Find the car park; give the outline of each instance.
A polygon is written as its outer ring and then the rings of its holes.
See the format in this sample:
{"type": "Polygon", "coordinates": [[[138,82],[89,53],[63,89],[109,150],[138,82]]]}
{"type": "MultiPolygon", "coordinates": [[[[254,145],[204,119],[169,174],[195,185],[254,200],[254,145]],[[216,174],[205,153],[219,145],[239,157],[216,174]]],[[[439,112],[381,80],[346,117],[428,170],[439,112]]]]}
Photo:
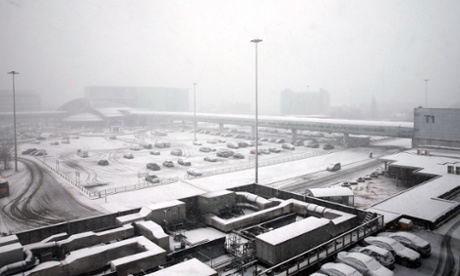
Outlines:
{"type": "Polygon", "coordinates": [[[283,149],[293,150],[296,148],[291,144],[287,143],[283,143],[282,146],[283,149]]]}
{"type": "Polygon", "coordinates": [[[336,262],[345,264],[350,266],[354,268],[364,275],[375,276],[393,276],[394,274],[392,271],[382,265],[376,260],[372,257],[368,256],[368,255],[356,252],[346,252],[342,251],[337,254],[336,262]]]}
{"type": "Polygon", "coordinates": [[[191,162],[189,160],[181,158],[180,157],[177,161],[179,165],[186,166],[191,166],[191,162]]]}
{"type": "Polygon", "coordinates": [[[318,272],[323,273],[329,276],[363,276],[363,274],[358,271],[354,268],[342,263],[335,263],[329,262],[322,265],[318,272]]]}
{"type": "Polygon", "coordinates": [[[408,247],[417,252],[423,257],[427,257],[430,256],[431,252],[431,244],[427,241],[423,239],[412,233],[403,231],[400,231],[396,232],[382,232],[377,235],[379,236],[388,237],[396,240],[405,246],[408,247]]]}
{"type": "Polygon", "coordinates": [[[151,172],[150,172],[145,176],[145,180],[152,183],[160,183],[160,179],[156,175],[151,172]]]}
{"type": "Polygon", "coordinates": [[[174,167],[174,165],[173,161],[169,160],[165,160],[163,163],[163,166],[168,167],[174,167]]]}
{"type": "Polygon", "coordinates": [[[134,157],[132,153],[126,153],[122,156],[126,159],[133,159],[134,157]]]}
{"type": "Polygon", "coordinates": [[[213,156],[206,156],[205,158],[204,156],[204,160],[210,162],[217,162],[217,158],[213,156]]]}
{"type": "Polygon", "coordinates": [[[160,155],[160,152],[158,151],[150,151],[150,154],[153,155],[160,155]]]}
{"type": "Polygon", "coordinates": [[[194,168],[191,168],[187,170],[187,174],[194,176],[201,176],[202,174],[198,169],[194,168]]]}
{"type": "Polygon", "coordinates": [[[146,164],[146,168],[152,170],[157,171],[161,169],[159,165],[155,163],[151,162],[153,163],[150,163],[146,164]]]}
{"type": "Polygon", "coordinates": [[[104,160],[99,160],[97,164],[100,166],[108,166],[109,164],[108,160],[102,159],[104,160]]]}
{"type": "Polygon", "coordinates": [[[393,254],[389,251],[383,248],[378,247],[373,245],[369,245],[364,247],[359,246],[353,247],[355,248],[350,249],[350,252],[358,252],[364,254],[365,254],[374,258],[381,264],[389,269],[393,270],[395,266],[395,264],[394,266],[395,260],[393,254]]]}
{"type": "Polygon", "coordinates": [[[182,156],[183,154],[183,153],[182,149],[175,148],[171,150],[170,153],[172,155],[178,156],[182,156]]]}
{"type": "Polygon", "coordinates": [[[238,159],[244,159],[245,157],[242,153],[238,152],[233,154],[233,158],[238,159]]]}
{"type": "Polygon", "coordinates": [[[371,237],[364,238],[364,244],[369,245],[374,245],[388,250],[394,254],[397,263],[410,268],[415,268],[421,265],[421,261],[420,254],[413,250],[403,245],[399,242],[394,239],[386,237],[371,237]]]}

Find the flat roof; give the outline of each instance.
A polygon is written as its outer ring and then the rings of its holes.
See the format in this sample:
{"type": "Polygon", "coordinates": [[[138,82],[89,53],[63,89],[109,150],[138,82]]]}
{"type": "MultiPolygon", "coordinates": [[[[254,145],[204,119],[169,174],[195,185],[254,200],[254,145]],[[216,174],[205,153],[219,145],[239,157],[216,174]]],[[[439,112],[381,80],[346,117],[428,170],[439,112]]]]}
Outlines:
{"type": "Polygon", "coordinates": [[[330,219],[312,217],[308,217],[304,219],[287,225],[268,232],[262,234],[257,236],[257,239],[261,240],[272,245],[280,244],[295,237],[300,236],[315,229],[322,227],[330,223],[330,219]]]}
{"type": "Polygon", "coordinates": [[[442,195],[460,187],[460,175],[446,173],[448,165],[460,166],[460,160],[456,158],[450,158],[445,156],[431,155],[418,155],[415,149],[408,151],[380,158],[385,161],[392,161],[391,166],[411,168],[419,169],[417,173],[435,175],[435,177],[372,206],[366,210],[384,215],[385,221],[389,221],[402,215],[427,221],[434,222],[445,214],[459,206],[460,202],[451,201],[439,198],[442,195]]]}
{"type": "Polygon", "coordinates": [[[207,265],[201,262],[195,258],[177,264],[147,275],[154,276],[164,276],[179,275],[202,276],[209,276],[218,275],[217,272],[207,265]]]}
{"type": "Polygon", "coordinates": [[[353,191],[349,188],[345,187],[331,187],[329,188],[316,188],[306,189],[306,191],[309,191],[315,197],[324,197],[343,196],[354,196],[354,195],[353,191]]]}

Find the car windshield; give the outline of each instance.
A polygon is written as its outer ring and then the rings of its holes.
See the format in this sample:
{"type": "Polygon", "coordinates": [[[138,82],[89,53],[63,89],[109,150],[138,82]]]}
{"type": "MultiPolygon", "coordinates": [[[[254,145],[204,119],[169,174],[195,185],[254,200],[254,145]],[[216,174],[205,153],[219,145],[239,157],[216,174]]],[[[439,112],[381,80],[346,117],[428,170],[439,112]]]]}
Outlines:
{"type": "Polygon", "coordinates": [[[399,251],[403,251],[405,247],[400,243],[396,241],[395,241],[391,243],[392,248],[397,252],[399,251]]]}
{"type": "Polygon", "coordinates": [[[367,268],[371,271],[373,271],[378,270],[381,266],[382,265],[373,258],[369,258],[366,263],[367,268]]]}

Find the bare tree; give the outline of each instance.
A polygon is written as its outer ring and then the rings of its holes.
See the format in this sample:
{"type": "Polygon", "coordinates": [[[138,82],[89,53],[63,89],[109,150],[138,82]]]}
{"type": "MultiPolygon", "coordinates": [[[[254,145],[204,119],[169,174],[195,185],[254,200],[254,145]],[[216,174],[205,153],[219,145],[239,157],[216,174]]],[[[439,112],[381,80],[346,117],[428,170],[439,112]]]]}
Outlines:
{"type": "Polygon", "coordinates": [[[0,162],[3,161],[3,165],[4,169],[5,170],[9,169],[9,162],[11,161],[13,149],[14,149],[14,144],[12,140],[9,136],[8,134],[9,134],[8,128],[7,127],[6,131],[1,131],[2,135],[0,137],[0,162]]]}

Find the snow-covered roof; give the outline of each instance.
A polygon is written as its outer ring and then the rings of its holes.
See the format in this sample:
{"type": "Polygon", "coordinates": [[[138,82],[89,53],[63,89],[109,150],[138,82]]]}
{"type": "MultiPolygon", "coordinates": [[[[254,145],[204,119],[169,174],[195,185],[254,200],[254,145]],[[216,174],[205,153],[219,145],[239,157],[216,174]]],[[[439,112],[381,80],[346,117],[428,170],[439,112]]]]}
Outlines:
{"type": "Polygon", "coordinates": [[[64,119],[63,120],[63,121],[68,122],[90,122],[103,121],[103,119],[94,114],[87,112],[83,113],[78,113],[70,116],[64,119]]]}
{"type": "Polygon", "coordinates": [[[180,263],[147,275],[152,276],[164,276],[179,275],[202,276],[207,276],[218,275],[217,272],[207,265],[201,262],[195,258],[194,258],[181,263],[180,263]]]}
{"type": "Polygon", "coordinates": [[[354,195],[353,191],[349,188],[345,187],[331,187],[327,188],[316,188],[306,189],[307,196],[309,191],[313,197],[324,197],[345,196],[354,196],[354,195]]]}
{"type": "Polygon", "coordinates": [[[313,230],[327,225],[330,221],[329,219],[312,217],[308,217],[304,219],[287,225],[257,236],[257,238],[270,244],[275,245],[280,244],[295,237],[301,236],[301,235],[313,230]]]}

